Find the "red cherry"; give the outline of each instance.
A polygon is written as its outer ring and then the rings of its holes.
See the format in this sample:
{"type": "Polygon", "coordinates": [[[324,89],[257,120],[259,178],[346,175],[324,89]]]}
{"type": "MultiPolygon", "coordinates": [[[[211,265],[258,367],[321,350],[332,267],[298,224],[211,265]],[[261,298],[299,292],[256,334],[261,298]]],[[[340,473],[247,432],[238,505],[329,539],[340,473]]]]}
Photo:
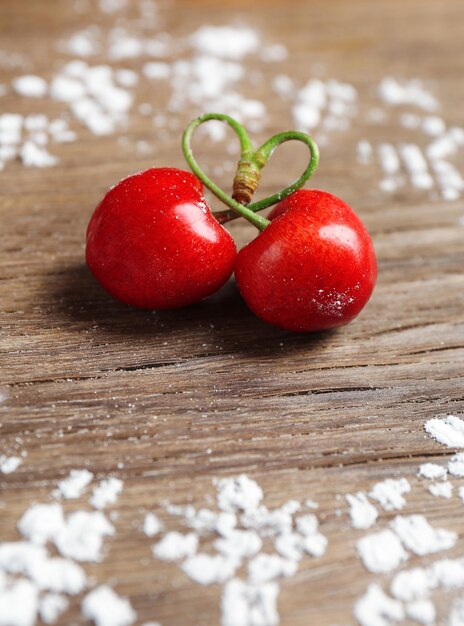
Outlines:
{"type": "Polygon", "coordinates": [[[203,196],[201,181],[191,173],[173,168],[153,168],[124,179],[108,192],[94,212],[87,230],[86,260],[90,270],[105,289],[116,298],[130,305],[153,309],[176,308],[196,302],[213,293],[227,281],[231,274],[236,256],[236,246],[231,236],[214,218],[203,196]]]}
{"type": "Polygon", "coordinates": [[[267,322],[289,330],[302,332],[323,330],[346,324],[358,315],[371,296],[377,278],[377,264],[371,239],[364,225],[350,207],[338,198],[324,191],[310,190],[301,190],[295,192],[275,207],[270,216],[273,220],[256,238],[238,253],[235,268],[235,275],[240,292],[253,312],[267,322]]]}

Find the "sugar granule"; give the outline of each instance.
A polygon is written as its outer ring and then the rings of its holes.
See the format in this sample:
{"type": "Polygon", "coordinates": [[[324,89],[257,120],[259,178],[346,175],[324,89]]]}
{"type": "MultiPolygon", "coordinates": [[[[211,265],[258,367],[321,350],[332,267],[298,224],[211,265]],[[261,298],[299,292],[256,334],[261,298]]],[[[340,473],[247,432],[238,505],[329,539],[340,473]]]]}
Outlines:
{"type": "Polygon", "coordinates": [[[260,486],[253,480],[243,474],[236,477],[214,480],[213,483],[216,487],[217,491],[217,504],[220,509],[227,512],[243,511],[246,513],[255,511],[258,507],[263,497],[263,492],[260,486]]]}
{"type": "Polygon", "coordinates": [[[320,533],[313,533],[315,534],[304,537],[302,544],[303,549],[309,554],[314,557],[321,557],[325,553],[328,543],[328,541],[326,537],[320,533]]]}
{"type": "Polygon", "coordinates": [[[391,581],[390,590],[393,596],[400,600],[409,602],[427,597],[431,590],[435,588],[436,584],[431,575],[430,569],[426,568],[418,567],[398,572],[391,581]]]}
{"type": "Polygon", "coordinates": [[[357,543],[357,550],[363,564],[370,572],[377,573],[387,573],[394,570],[402,563],[408,559],[408,556],[396,535],[390,530],[386,529],[363,537],[357,543]]]}
{"type": "Polygon", "coordinates": [[[160,559],[168,561],[173,561],[191,556],[192,556],[196,553],[198,545],[198,538],[196,534],[192,533],[184,534],[174,531],[168,533],[156,544],[152,548],[154,556],[160,559]]]}
{"type": "Polygon", "coordinates": [[[350,507],[349,512],[352,527],[356,529],[366,529],[371,527],[375,522],[378,516],[378,511],[368,500],[366,496],[363,492],[359,492],[353,495],[348,493],[345,497],[350,507]]]}
{"type": "Polygon", "coordinates": [[[20,149],[20,157],[24,166],[29,167],[40,167],[38,168],[52,167],[56,165],[58,161],[56,157],[52,155],[44,148],[37,145],[31,141],[26,141],[20,149]]]}
{"type": "Polygon", "coordinates": [[[69,605],[69,602],[65,596],[53,593],[49,593],[41,597],[39,601],[39,613],[42,621],[46,624],[54,624],[61,614],[66,611],[69,605]]]}
{"type": "Polygon", "coordinates": [[[432,418],[425,423],[424,428],[427,433],[438,442],[448,447],[460,448],[464,447],[464,421],[458,417],[453,415],[449,415],[444,418],[432,418]]]}
{"type": "Polygon", "coordinates": [[[214,544],[214,548],[223,555],[240,559],[251,557],[257,554],[260,550],[262,546],[262,540],[256,532],[236,529],[232,531],[224,537],[221,537],[215,540],[214,544]]]}
{"type": "Polygon", "coordinates": [[[72,561],[57,557],[50,558],[44,546],[38,545],[22,541],[24,542],[6,542],[0,545],[0,570],[13,574],[21,574],[28,577],[36,585],[38,589],[71,595],[80,594],[85,587],[87,582],[85,573],[81,567],[72,561]]]}
{"type": "Polygon", "coordinates": [[[237,522],[236,515],[230,512],[220,512],[218,513],[205,508],[201,508],[197,512],[193,507],[189,507],[185,513],[185,524],[200,533],[216,531],[219,534],[226,535],[232,531],[235,527],[237,522]]]}
{"type": "Polygon", "coordinates": [[[67,518],[65,526],[62,530],[54,539],[55,544],[59,552],[64,556],[72,558],[81,561],[92,561],[97,562],[102,560],[103,556],[101,551],[103,544],[103,538],[114,534],[114,528],[104,515],[99,511],[89,512],[82,510],[70,514],[67,518]]]}
{"type": "Polygon", "coordinates": [[[452,498],[453,485],[448,481],[437,483],[433,483],[429,485],[428,490],[432,496],[441,497],[448,499],[452,498]]]}
{"type": "Polygon", "coordinates": [[[257,584],[265,583],[280,577],[289,577],[296,573],[298,566],[294,561],[290,561],[275,554],[261,553],[249,561],[248,566],[248,575],[250,583],[257,584]]]}
{"type": "Polygon", "coordinates": [[[60,481],[57,488],[53,493],[55,497],[67,499],[72,499],[79,498],[93,478],[93,473],[85,469],[79,470],[73,469],[70,473],[68,477],[60,481]]]}
{"type": "Polygon", "coordinates": [[[161,522],[155,514],[151,513],[147,513],[144,519],[143,527],[143,531],[148,537],[152,537],[159,533],[162,530],[163,526],[161,522]]]}
{"type": "Polygon", "coordinates": [[[365,165],[371,162],[372,155],[373,151],[371,143],[367,140],[362,140],[357,143],[357,154],[358,162],[365,165]]]}
{"type": "Polygon", "coordinates": [[[426,567],[418,567],[402,571],[395,575],[391,583],[391,593],[398,599],[409,602],[421,599],[427,598],[432,591],[439,588],[444,588],[445,590],[461,588],[464,586],[464,559],[442,559],[433,563],[426,567]]]}
{"type": "Polygon", "coordinates": [[[3,455],[0,455],[0,473],[7,474],[14,473],[22,463],[22,458],[13,456],[11,457],[7,457],[3,455]]]}
{"type": "Polygon", "coordinates": [[[40,544],[44,544],[54,539],[63,529],[65,524],[62,507],[57,503],[49,504],[36,504],[31,506],[23,515],[20,519],[17,526],[20,533],[34,543],[40,544]]]}
{"type": "Polygon", "coordinates": [[[186,575],[196,582],[205,585],[222,583],[231,578],[240,564],[238,559],[231,557],[226,557],[221,555],[197,554],[188,558],[182,565],[182,569],[186,575]]]}
{"type": "Polygon", "coordinates": [[[416,79],[405,80],[401,81],[393,77],[385,77],[381,82],[378,89],[378,93],[381,99],[388,104],[395,105],[412,105],[427,111],[435,111],[438,107],[438,103],[435,97],[428,91],[420,80],[416,79]]]}
{"type": "Polygon", "coordinates": [[[142,69],[143,75],[147,78],[151,80],[159,80],[168,79],[171,73],[171,70],[169,64],[162,62],[156,62],[152,61],[145,64],[142,69]]]}
{"type": "Polygon", "coordinates": [[[277,626],[279,623],[279,618],[276,607],[279,590],[277,584],[273,583],[267,583],[258,585],[248,584],[238,578],[234,578],[225,585],[221,600],[221,626],[277,626]]]}
{"type": "Polygon", "coordinates": [[[19,579],[6,586],[0,590],[0,624],[3,626],[33,626],[36,621],[38,606],[38,595],[37,588],[29,581],[23,579],[19,579]]]}
{"type": "Polygon", "coordinates": [[[90,592],[82,601],[82,613],[85,618],[93,620],[96,626],[130,626],[136,620],[137,615],[127,598],[123,598],[117,595],[112,588],[106,585],[101,585],[90,592]]]}
{"type": "Polygon", "coordinates": [[[399,172],[400,168],[400,162],[396,148],[392,144],[386,143],[380,143],[377,150],[380,164],[384,173],[389,174],[395,174],[399,172]]]}
{"type": "Polygon", "coordinates": [[[449,473],[454,476],[459,477],[464,477],[464,453],[458,453],[449,460],[447,468],[449,473]]]}
{"type": "Polygon", "coordinates": [[[390,511],[403,508],[406,502],[403,495],[410,492],[411,488],[409,482],[404,478],[399,479],[387,479],[374,485],[368,495],[379,502],[386,511],[390,511]]]}
{"type": "Polygon", "coordinates": [[[248,27],[219,26],[203,25],[190,36],[189,40],[193,47],[205,54],[238,60],[245,56],[257,50],[259,45],[259,38],[256,32],[248,27]]]}
{"type": "Polygon", "coordinates": [[[403,620],[405,616],[404,609],[402,603],[387,596],[382,589],[376,582],[369,585],[365,594],[355,602],[353,613],[360,626],[388,626],[393,622],[403,620]]]}
{"type": "Polygon", "coordinates": [[[462,626],[464,623],[464,598],[461,597],[454,601],[451,608],[448,618],[447,626],[462,626]]]}
{"type": "Polygon", "coordinates": [[[447,468],[433,463],[425,463],[420,465],[418,473],[418,476],[433,480],[441,478],[445,479],[447,475],[447,468]]]}
{"type": "Polygon", "coordinates": [[[13,80],[13,89],[20,95],[32,98],[41,98],[45,96],[47,92],[47,83],[42,77],[31,75],[24,75],[13,80]]]}
{"type": "Polygon", "coordinates": [[[429,600],[417,600],[406,605],[406,614],[410,619],[426,626],[435,624],[436,612],[434,604],[429,600]]]}
{"type": "Polygon", "coordinates": [[[122,490],[123,486],[123,481],[114,477],[110,477],[101,481],[93,490],[92,495],[89,501],[93,507],[100,510],[111,504],[114,504],[122,490]]]}
{"type": "Polygon", "coordinates": [[[422,130],[427,134],[432,136],[436,136],[444,133],[446,129],[446,125],[444,121],[441,117],[437,116],[426,116],[423,120],[421,126],[422,130]]]}
{"type": "Polygon", "coordinates": [[[274,545],[278,553],[287,560],[298,561],[302,558],[303,554],[303,545],[302,547],[303,538],[300,534],[293,532],[286,532],[277,536],[274,542],[274,545]]]}
{"type": "Polygon", "coordinates": [[[418,556],[423,556],[444,550],[449,549],[454,546],[457,540],[457,534],[451,531],[439,528],[432,527],[424,516],[416,514],[408,516],[398,516],[389,524],[404,545],[418,556]]]}

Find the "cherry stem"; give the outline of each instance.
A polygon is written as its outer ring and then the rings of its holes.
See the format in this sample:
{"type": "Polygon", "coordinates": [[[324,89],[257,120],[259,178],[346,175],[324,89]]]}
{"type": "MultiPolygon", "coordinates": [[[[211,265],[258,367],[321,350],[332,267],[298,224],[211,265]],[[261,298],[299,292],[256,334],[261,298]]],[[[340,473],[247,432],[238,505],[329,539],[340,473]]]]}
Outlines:
{"type": "Polygon", "coordinates": [[[210,120],[218,120],[227,123],[236,133],[239,138],[241,149],[241,160],[248,160],[252,161],[254,158],[254,150],[250,139],[245,129],[235,120],[227,115],[221,114],[209,113],[196,118],[190,122],[183,133],[182,142],[182,149],[185,157],[190,167],[195,174],[215,196],[232,209],[236,217],[242,216],[262,231],[270,222],[262,216],[257,215],[252,211],[235,200],[218,187],[202,170],[193,155],[191,144],[192,135],[196,128],[203,123],[210,120]]]}
{"type": "MultiPolygon", "coordinates": [[[[319,150],[317,145],[311,136],[299,131],[287,131],[276,134],[267,141],[254,152],[254,158],[259,165],[261,170],[267,162],[276,148],[284,142],[294,140],[299,141],[307,145],[310,150],[310,160],[305,170],[299,178],[287,187],[268,197],[254,203],[247,204],[247,208],[254,212],[260,211],[273,205],[281,201],[297,190],[301,188],[312,175],[318,166],[319,158],[319,150]]],[[[237,218],[237,215],[228,210],[214,213],[215,218],[222,224],[237,218]]]]}
{"type": "Polygon", "coordinates": [[[275,135],[269,139],[255,151],[245,128],[230,116],[224,114],[208,113],[196,118],[189,123],[184,132],[182,139],[182,147],[185,158],[194,173],[216,197],[226,204],[231,209],[213,213],[214,217],[222,224],[242,216],[262,231],[270,222],[255,213],[279,202],[304,185],[314,172],[319,162],[319,151],[316,143],[309,135],[298,131],[286,131],[275,135]],[[240,140],[241,155],[234,180],[232,198],[221,189],[203,172],[192,153],[191,140],[196,127],[209,120],[217,120],[227,123],[234,131],[240,140]],[[307,145],[310,150],[310,160],[305,170],[297,180],[277,193],[254,203],[249,202],[259,183],[261,172],[274,151],[280,144],[291,140],[299,141],[307,145]]]}

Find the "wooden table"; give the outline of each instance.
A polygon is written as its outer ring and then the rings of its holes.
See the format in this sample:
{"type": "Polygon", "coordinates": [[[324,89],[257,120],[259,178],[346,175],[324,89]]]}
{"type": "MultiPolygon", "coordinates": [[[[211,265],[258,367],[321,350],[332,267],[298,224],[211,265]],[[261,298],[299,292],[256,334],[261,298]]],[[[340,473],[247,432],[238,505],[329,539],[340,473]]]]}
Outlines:
{"type": "MultiPolygon", "coordinates": [[[[0,174],[1,245],[0,254],[0,288],[3,401],[0,405],[0,452],[8,456],[28,452],[17,472],[1,476],[1,539],[17,540],[16,521],[31,502],[46,501],[57,482],[75,468],[89,468],[98,479],[113,475],[124,480],[124,490],[115,506],[117,535],[106,542],[104,562],[84,566],[89,575],[129,597],[142,622],[155,619],[165,626],[219,624],[220,587],[194,585],[176,565],[152,559],[149,540],[139,531],[146,510],[155,511],[172,530],[183,527],[164,511],[164,501],[201,507],[215,493],[211,478],[246,473],[263,487],[267,506],[278,506],[291,498],[318,501],[321,527],[330,544],[321,559],[304,558],[296,575],[282,581],[278,607],[282,624],[296,626],[354,624],[352,605],[376,577],[366,572],[356,555],[355,543],[365,532],[351,529],[343,495],[369,489],[377,480],[405,476],[413,488],[403,513],[424,513],[430,522],[464,534],[462,501],[432,497],[416,476],[419,464],[450,453],[423,433],[426,419],[463,412],[464,321],[464,258],[463,201],[447,202],[407,185],[392,196],[379,191],[376,167],[357,165],[355,147],[360,139],[401,141],[396,112],[380,126],[366,124],[367,110],[380,106],[374,88],[385,75],[422,78],[441,99],[441,113],[450,124],[461,125],[464,96],[462,40],[463,4],[449,0],[433,3],[414,0],[270,2],[177,2],[160,5],[164,29],[180,39],[203,24],[249,23],[269,43],[284,43],[291,57],[277,66],[261,64],[255,96],[266,101],[268,120],[257,140],[291,125],[290,104],[272,94],[270,82],[276,72],[291,75],[299,86],[318,74],[355,84],[363,98],[360,113],[347,132],[331,135],[313,184],[339,195],[356,208],[372,234],[379,260],[379,282],[372,300],[354,324],[335,332],[305,336],[289,334],[261,323],[247,309],[232,284],[210,300],[181,311],[157,313],[133,310],[110,299],[92,278],[84,265],[84,233],[91,212],[107,187],[129,173],[153,165],[184,166],[178,140],[182,124],[199,111],[187,110],[172,116],[177,127],[157,145],[156,133],[134,106],[127,130],[99,139],[75,123],[79,140],[56,148],[60,163],[42,171],[10,162],[0,174]],[[143,139],[152,143],[153,152],[138,155],[134,145],[143,139]]],[[[19,65],[2,63],[0,81],[7,84],[22,72],[48,77],[70,57],[56,50],[56,41],[93,23],[105,30],[136,12],[136,2],[116,15],[90,10],[84,2],[2,0],[0,7],[1,50],[24,57],[19,65]]],[[[304,163],[285,148],[263,176],[263,195],[286,184],[304,163]]],[[[1,111],[42,112],[44,104],[9,92],[0,99],[1,111]]],[[[253,235],[252,227],[236,222],[230,228],[241,245],[253,235]]],[[[76,598],[60,623],[84,624],[76,598]]],[[[158,92],[152,85],[137,97],[157,105],[158,92]]],[[[66,504],[66,510],[87,506],[88,495],[66,504]]],[[[446,614],[450,596],[437,594],[437,607],[446,614]]],[[[384,528],[395,513],[382,512],[376,527],[384,528]]],[[[210,160],[221,158],[225,145],[212,146],[210,160]]],[[[121,64],[139,71],[142,61],[137,58],[121,64]]],[[[462,540],[446,556],[462,555],[462,540]]],[[[48,111],[63,111],[62,104],[48,102],[48,111]]],[[[224,186],[230,181],[230,172],[218,178],[224,186]]],[[[250,72],[260,62],[248,58],[250,72]]],[[[408,566],[425,562],[414,556],[408,566]]],[[[208,165],[207,148],[200,154],[208,165]]]]}

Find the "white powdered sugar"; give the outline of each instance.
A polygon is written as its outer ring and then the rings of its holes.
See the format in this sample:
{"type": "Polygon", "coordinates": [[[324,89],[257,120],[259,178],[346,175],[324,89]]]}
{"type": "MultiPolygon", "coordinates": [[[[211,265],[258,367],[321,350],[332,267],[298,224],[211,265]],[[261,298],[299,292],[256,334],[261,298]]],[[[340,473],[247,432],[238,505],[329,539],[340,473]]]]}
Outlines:
{"type": "Polygon", "coordinates": [[[173,531],[166,534],[158,543],[153,546],[153,553],[157,558],[168,561],[173,561],[192,556],[196,553],[198,545],[198,538],[196,534],[193,533],[183,534],[173,531]]]}
{"type": "Polygon", "coordinates": [[[246,55],[256,51],[259,45],[259,39],[257,33],[250,28],[246,27],[218,26],[205,25],[201,27],[190,36],[190,44],[200,52],[207,55],[216,56],[237,60],[242,58],[246,55]]]}
{"type": "Polygon", "coordinates": [[[7,542],[0,544],[0,570],[10,574],[20,574],[29,578],[40,590],[44,590],[71,595],[79,594],[86,586],[86,576],[82,568],[73,562],[65,559],[49,557],[45,547],[19,541],[19,542],[7,542]]]}
{"type": "Polygon", "coordinates": [[[428,170],[428,164],[419,146],[412,144],[402,144],[399,149],[403,161],[407,170],[410,174],[410,181],[413,186],[422,189],[432,189],[434,185],[434,182],[428,170]]]}
{"type": "Polygon", "coordinates": [[[171,74],[171,69],[170,65],[164,62],[157,62],[154,61],[145,63],[142,70],[144,76],[148,79],[153,80],[161,80],[168,79],[171,74]]]}
{"type": "Polygon", "coordinates": [[[447,469],[450,474],[456,477],[463,478],[464,476],[464,453],[459,453],[450,458],[448,464],[447,469]]]}
{"type": "Polygon", "coordinates": [[[107,506],[115,503],[123,487],[123,482],[119,479],[111,477],[103,480],[93,489],[92,495],[89,501],[94,508],[101,510],[107,506]]]}
{"type": "Polygon", "coordinates": [[[102,550],[104,537],[114,535],[114,528],[104,515],[99,511],[90,512],[82,510],[70,514],[67,518],[65,526],[58,535],[54,538],[54,542],[61,555],[81,561],[92,561],[97,562],[103,559],[102,550]]]}
{"type": "Polygon", "coordinates": [[[32,98],[42,98],[46,95],[48,87],[46,82],[42,77],[31,75],[25,75],[17,78],[13,81],[13,89],[20,95],[32,98]]]}
{"type": "Polygon", "coordinates": [[[448,447],[455,448],[460,448],[464,447],[464,421],[458,417],[453,415],[449,415],[444,418],[432,418],[425,423],[424,428],[427,433],[438,442],[448,447]]]}
{"type": "MultiPolygon", "coordinates": [[[[153,557],[173,561],[181,561],[180,568],[192,580],[202,585],[220,584],[224,585],[221,604],[222,612],[221,625],[248,626],[260,626],[279,623],[276,603],[279,589],[275,580],[295,575],[300,561],[307,555],[321,558],[325,552],[328,544],[326,537],[320,532],[317,516],[312,513],[302,513],[303,504],[295,499],[284,502],[280,507],[270,509],[262,503],[264,495],[259,484],[245,475],[233,477],[213,480],[216,491],[216,500],[219,511],[187,505],[166,503],[165,507],[167,514],[182,518],[182,523],[196,531],[185,535],[176,531],[167,532],[153,547],[153,557]],[[217,535],[211,544],[216,553],[197,553],[199,538],[217,535]],[[247,573],[246,581],[234,577],[239,568],[244,568],[247,573]],[[270,539],[276,552],[269,552],[270,539]],[[266,550],[262,550],[266,540],[266,550]]],[[[312,500],[307,500],[304,505],[315,510],[319,505],[312,500]]]]}
{"type": "Polygon", "coordinates": [[[277,584],[273,583],[267,583],[258,585],[246,583],[239,579],[232,579],[225,586],[221,601],[221,611],[222,615],[221,626],[277,626],[279,623],[279,618],[277,610],[277,599],[279,591],[277,584]]]}
{"type": "Polygon", "coordinates": [[[449,481],[445,481],[438,483],[433,483],[429,485],[428,490],[432,496],[441,497],[448,499],[452,498],[453,486],[449,481]]]}
{"type": "Polygon", "coordinates": [[[26,141],[20,149],[19,153],[22,163],[27,167],[37,167],[42,168],[55,166],[57,163],[57,158],[49,153],[46,148],[38,146],[37,144],[32,141],[26,141]]]}
{"type": "Polygon", "coordinates": [[[389,175],[396,174],[400,171],[401,165],[397,150],[392,144],[386,143],[380,143],[377,150],[380,164],[384,173],[389,175]]]}
{"type": "Polygon", "coordinates": [[[297,92],[296,101],[292,109],[293,119],[298,129],[308,131],[317,127],[329,132],[334,131],[345,131],[349,128],[350,120],[357,114],[357,91],[353,85],[335,80],[322,81],[318,79],[313,79],[297,92]]]}
{"type": "Polygon", "coordinates": [[[83,493],[93,478],[93,473],[85,469],[81,470],[72,470],[67,478],[60,481],[57,488],[53,493],[57,498],[72,499],[79,498],[83,493]]]}
{"type": "Polygon", "coordinates": [[[235,513],[229,512],[215,512],[205,508],[197,510],[193,506],[179,507],[168,505],[167,509],[169,513],[176,515],[180,515],[184,517],[184,523],[198,532],[203,533],[214,531],[221,535],[228,535],[236,527],[237,519],[235,513]]]}
{"type": "Polygon", "coordinates": [[[408,602],[427,598],[433,590],[441,588],[446,590],[461,588],[464,586],[464,559],[444,559],[435,562],[427,567],[418,567],[402,571],[395,575],[391,583],[391,593],[398,599],[408,602]]]}
{"type": "Polygon", "coordinates": [[[22,458],[14,456],[10,457],[7,457],[3,455],[0,455],[0,473],[9,474],[15,472],[22,463],[22,458]]]}
{"type": "Polygon", "coordinates": [[[254,556],[262,549],[262,540],[259,535],[255,532],[247,530],[239,530],[235,529],[226,535],[227,536],[216,539],[213,545],[216,550],[223,555],[231,558],[240,560],[254,556]]]}
{"type": "Polygon", "coordinates": [[[357,541],[357,551],[364,565],[370,572],[377,573],[387,573],[392,571],[397,568],[400,564],[408,559],[408,555],[405,551],[399,539],[391,530],[386,529],[366,536],[357,541]]]}
{"type": "Polygon", "coordinates": [[[405,618],[405,612],[402,603],[387,596],[380,586],[376,582],[369,585],[366,593],[355,603],[353,613],[360,626],[389,626],[392,622],[396,622],[405,618]]]}
{"type": "Polygon", "coordinates": [[[298,566],[296,562],[285,559],[278,555],[274,554],[261,553],[248,562],[248,576],[251,583],[256,584],[269,582],[280,577],[289,577],[296,573],[298,566]]]}
{"type": "Polygon", "coordinates": [[[391,523],[391,527],[406,547],[417,555],[422,556],[430,554],[453,547],[457,540],[457,536],[454,532],[439,528],[432,527],[424,516],[416,514],[408,516],[397,516],[391,523]]]}
{"type": "Polygon", "coordinates": [[[385,510],[388,511],[402,509],[406,503],[404,496],[404,494],[409,493],[411,489],[409,482],[404,478],[399,479],[387,479],[381,482],[375,484],[369,493],[370,497],[378,501],[385,510]]]}
{"type": "Polygon", "coordinates": [[[350,507],[349,512],[352,527],[358,529],[366,529],[371,527],[377,519],[378,515],[378,511],[368,500],[366,496],[363,492],[359,492],[353,495],[348,493],[345,497],[350,507]]]}
{"type": "Polygon", "coordinates": [[[260,486],[253,480],[249,479],[246,475],[243,474],[233,478],[226,478],[217,480],[213,483],[217,489],[217,503],[219,508],[224,511],[229,512],[242,511],[246,513],[256,510],[263,497],[263,492],[260,486]]]}
{"type": "Polygon", "coordinates": [[[357,143],[357,154],[358,162],[364,165],[370,164],[372,157],[373,151],[372,144],[367,140],[362,140],[357,143]]]}
{"type": "Polygon", "coordinates": [[[43,595],[39,602],[39,612],[41,620],[46,624],[51,624],[55,623],[62,613],[66,611],[69,605],[68,599],[62,595],[54,593],[50,593],[43,595]]]}
{"type": "Polygon", "coordinates": [[[222,583],[229,579],[234,575],[236,570],[240,563],[234,556],[229,556],[202,554],[197,554],[188,558],[182,565],[182,569],[184,573],[197,583],[204,585],[209,585],[215,583],[222,583]]]}
{"type": "Polygon", "coordinates": [[[38,607],[38,593],[36,588],[29,580],[20,579],[11,582],[0,589],[0,624],[3,626],[32,626],[35,624],[38,607]]]}
{"type": "Polygon", "coordinates": [[[447,475],[447,468],[434,463],[425,463],[420,465],[418,473],[418,476],[432,480],[441,479],[445,479],[447,475]]]}
{"type": "Polygon", "coordinates": [[[464,598],[458,598],[452,605],[448,621],[447,626],[463,626],[464,622],[464,598]]]}
{"type": "Polygon", "coordinates": [[[144,519],[143,527],[143,531],[148,537],[152,537],[159,533],[162,530],[163,526],[161,522],[155,514],[151,513],[147,513],[144,519]]]}
{"type": "Polygon", "coordinates": [[[385,77],[381,82],[378,89],[379,95],[383,101],[391,105],[412,105],[423,109],[427,111],[435,111],[438,107],[438,103],[436,99],[426,88],[421,81],[417,79],[413,79],[401,81],[393,77],[385,77]]]}
{"type": "Polygon", "coordinates": [[[46,544],[48,541],[52,541],[65,527],[65,522],[62,508],[60,504],[55,503],[49,504],[40,504],[32,505],[23,515],[18,523],[18,529],[22,535],[34,543],[41,544],[46,544]]]}
{"type": "Polygon", "coordinates": [[[85,618],[92,620],[96,626],[129,626],[135,622],[137,615],[133,609],[128,599],[118,596],[112,588],[106,585],[101,585],[90,592],[82,601],[82,613],[85,618]]]}

